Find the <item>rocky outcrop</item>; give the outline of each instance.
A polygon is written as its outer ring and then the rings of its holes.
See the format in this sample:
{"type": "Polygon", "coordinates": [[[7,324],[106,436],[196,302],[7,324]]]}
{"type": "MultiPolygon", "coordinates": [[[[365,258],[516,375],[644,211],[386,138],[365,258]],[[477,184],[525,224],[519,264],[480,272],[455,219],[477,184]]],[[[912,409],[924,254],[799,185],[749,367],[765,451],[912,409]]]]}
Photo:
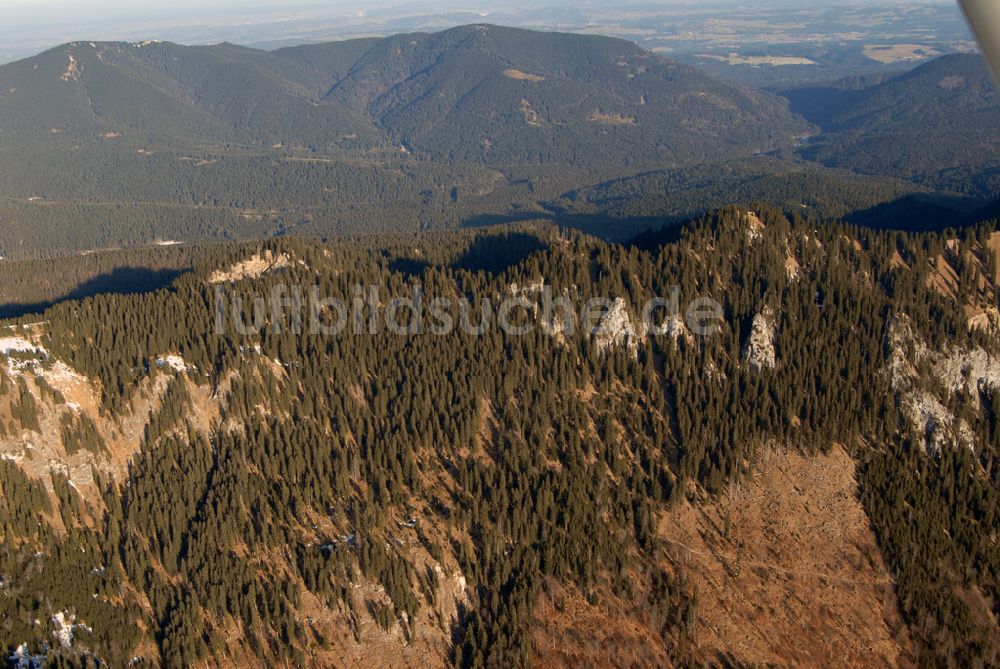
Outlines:
{"type": "Polygon", "coordinates": [[[777,357],[775,347],[776,331],[773,312],[769,309],[765,309],[754,317],[748,339],[744,347],[743,355],[744,361],[752,371],[758,372],[767,369],[773,369],[777,363],[777,357]]]}
{"type": "Polygon", "coordinates": [[[156,360],[156,365],[158,369],[171,369],[177,372],[185,372],[193,370],[195,368],[187,364],[181,356],[172,354],[161,357],[156,360]]]}
{"type": "Polygon", "coordinates": [[[754,211],[748,211],[742,216],[745,227],[745,231],[747,242],[752,243],[762,238],[766,226],[759,216],[754,211]]]}
{"type": "Polygon", "coordinates": [[[890,325],[887,340],[890,358],[889,372],[891,384],[894,390],[906,390],[918,378],[917,366],[923,363],[930,364],[934,378],[951,393],[963,392],[969,395],[974,403],[978,405],[978,394],[983,391],[1000,388],[1000,356],[992,355],[982,348],[964,349],[954,346],[945,351],[932,351],[914,333],[909,322],[904,319],[898,319],[890,325]]]}
{"type": "Polygon", "coordinates": [[[990,333],[994,333],[1000,330],[1000,310],[992,306],[980,307],[976,307],[969,305],[964,305],[963,310],[970,331],[978,331],[990,333]]]}
{"type": "Polygon", "coordinates": [[[946,354],[938,354],[934,356],[934,376],[951,392],[966,392],[977,404],[979,392],[1000,387],[1000,359],[990,355],[981,348],[966,350],[955,348],[946,354]]]}
{"type": "Polygon", "coordinates": [[[785,266],[786,276],[789,281],[797,281],[802,277],[803,271],[801,266],[795,256],[790,253],[789,254],[786,259],[785,266]]]}
{"type": "Polygon", "coordinates": [[[692,335],[683,318],[679,315],[672,315],[661,327],[652,329],[652,334],[670,337],[675,343],[682,339],[689,344],[693,339],[692,335]]]}
{"type": "Polygon", "coordinates": [[[954,346],[946,351],[933,351],[914,332],[910,322],[903,317],[891,323],[886,337],[889,357],[888,370],[890,387],[898,396],[901,407],[914,430],[924,437],[928,450],[936,451],[948,443],[958,443],[975,449],[975,437],[967,423],[956,418],[946,405],[952,395],[964,394],[972,406],[978,409],[980,392],[1000,388],[1000,359],[981,348],[965,349],[954,346]],[[938,398],[929,388],[938,387],[947,395],[938,398]],[[930,378],[922,378],[919,369],[930,370],[930,378]]]}
{"type": "Polygon", "coordinates": [[[925,445],[929,452],[938,452],[947,445],[956,441],[968,447],[974,447],[975,437],[969,425],[964,420],[958,420],[931,392],[917,391],[908,396],[903,404],[904,411],[917,433],[923,437],[925,445]]]}
{"type": "Polygon", "coordinates": [[[285,268],[291,265],[291,260],[287,254],[273,254],[269,249],[261,254],[256,254],[245,260],[232,266],[227,270],[216,270],[209,278],[209,283],[216,284],[233,282],[251,278],[258,278],[269,272],[285,268]]]}
{"type": "Polygon", "coordinates": [[[639,331],[645,329],[641,324],[638,328],[634,325],[623,298],[616,298],[611,307],[603,316],[593,332],[594,343],[600,352],[605,352],[613,348],[627,348],[632,355],[637,355],[640,338],[646,333],[639,331]]]}

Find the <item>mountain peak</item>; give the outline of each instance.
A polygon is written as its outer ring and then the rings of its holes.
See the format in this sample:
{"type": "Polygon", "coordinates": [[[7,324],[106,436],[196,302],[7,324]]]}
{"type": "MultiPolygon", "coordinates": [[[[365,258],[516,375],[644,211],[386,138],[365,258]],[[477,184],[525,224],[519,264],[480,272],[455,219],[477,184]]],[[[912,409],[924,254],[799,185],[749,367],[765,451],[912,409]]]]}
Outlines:
{"type": "Polygon", "coordinates": [[[75,42],[0,69],[0,92],[0,132],[15,130],[24,141],[33,135],[49,144],[109,134],[165,139],[173,146],[237,143],[253,147],[281,145],[330,149],[406,147],[429,158],[486,164],[638,164],[703,162],[713,156],[751,155],[783,146],[806,128],[777,97],[716,80],[693,69],[673,65],[624,40],[595,36],[541,32],[474,23],[435,33],[420,33],[267,52],[226,43],[193,47],[157,42],[75,42]],[[86,94],[69,85],[85,81],[86,94]]]}

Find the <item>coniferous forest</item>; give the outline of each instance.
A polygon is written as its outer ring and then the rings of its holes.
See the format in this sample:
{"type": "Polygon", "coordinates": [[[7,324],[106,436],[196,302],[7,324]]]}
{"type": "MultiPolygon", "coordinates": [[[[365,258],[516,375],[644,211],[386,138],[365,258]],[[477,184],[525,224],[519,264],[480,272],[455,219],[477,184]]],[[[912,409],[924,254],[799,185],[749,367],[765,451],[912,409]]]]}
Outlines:
{"type": "Polygon", "coordinates": [[[856,491],[893,581],[895,601],[909,637],[907,661],[919,666],[993,666],[1000,662],[997,630],[1000,506],[997,472],[1000,396],[993,380],[968,364],[954,381],[934,356],[978,351],[992,362],[999,346],[991,327],[969,327],[969,312],[996,302],[996,224],[939,233],[885,232],[820,221],[757,205],[727,209],[619,245],[548,225],[315,242],[299,239],[207,247],[161,264],[184,269],[170,284],[131,294],[100,294],[59,303],[9,324],[38,349],[8,352],[0,383],[0,434],[30,444],[51,425],[67,456],[88,470],[34,466],[31,452],[1,461],[0,637],[8,653],[43,655],[51,666],[338,665],[349,651],[387,635],[404,648],[426,644],[455,667],[528,666],[537,658],[538,602],[568,592],[642,626],[646,642],[629,648],[635,666],[696,666],[716,661],[698,637],[705,599],[662,534],[675,508],[707,502],[750,480],[765,448],[815,455],[842,447],[856,464],[856,491]],[[678,287],[683,298],[710,297],[723,306],[719,332],[702,337],[681,326],[663,334],[638,332],[609,345],[586,329],[512,336],[494,328],[483,334],[299,333],[269,312],[245,334],[215,331],[217,286],[251,304],[278,284],[312,286],[349,304],[355,285],[376,286],[385,302],[419,284],[427,295],[465,297],[476,320],[485,301],[530,292],[540,281],[581,303],[592,297],[622,298],[636,327],[641,305],[678,287]],[[65,366],[93,383],[95,409],[76,411],[46,379],[65,366]],[[775,360],[754,363],[748,347],[763,322],[775,360]],[[216,276],[252,256],[272,259],[265,272],[216,276]],[[913,397],[933,396],[943,409],[931,423],[913,411],[913,397]],[[142,429],[124,467],[113,467],[126,430],[142,429]],[[72,630],[72,644],[55,643],[52,627],[72,630]]]}
{"type": "MultiPolygon", "coordinates": [[[[744,7],[703,23],[714,42],[690,34],[654,37],[638,16],[586,24],[593,35],[477,25],[289,47],[293,31],[266,47],[99,41],[71,42],[0,67],[0,662],[12,667],[394,667],[496,669],[512,667],[1000,667],[1000,231],[998,225],[1000,102],[991,72],[969,45],[862,44],[851,26],[886,18],[875,11],[810,9],[808,22],[765,26],[744,7]],[[815,20],[848,41],[830,49],[814,35],[787,40],[815,20]],[[736,36],[761,32],[781,43],[754,41],[752,53],[721,52],[736,36]],[[824,83],[822,73],[855,70],[857,76],[824,83]]],[[[910,41],[955,27],[922,25],[941,12],[907,8],[897,17],[910,41]]],[[[685,27],[722,5],[685,8],[685,27]]]]}

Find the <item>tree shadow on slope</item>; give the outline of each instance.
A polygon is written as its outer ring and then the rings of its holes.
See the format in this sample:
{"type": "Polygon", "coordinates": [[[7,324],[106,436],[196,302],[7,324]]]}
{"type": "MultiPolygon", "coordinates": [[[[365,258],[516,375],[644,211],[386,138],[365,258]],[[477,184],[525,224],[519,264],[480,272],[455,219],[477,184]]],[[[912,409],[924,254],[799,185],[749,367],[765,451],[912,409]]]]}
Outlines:
{"type": "Polygon", "coordinates": [[[620,242],[628,240],[645,231],[663,226],[664,224],[683,220],[690,216],[665,217],[661,216],[635,217],[619,217],[603,214],[573,214],[558,212],[533,212],[517,214],[488,214],[475,216],[465,219],[461,226],[465,228],[480,228],[537,221],[553,224],[563,228],[572,229],[613,242],[620,242]]]}
{"type": "Polygon", "coordinates": [[[152,292],[170,285],[187,270],[164,269],[156,270],[140,267],[120,267],[85,281],[66,293],[49,301],[33,302],[16,302],[0,303],[0,319],[13,319],[35,314],[40,314],[51,307],[63,302],[82,299],[103,294],[112,294],[125,295],[152,292]]]}
{"type": "Polygon", "coordinates": [[[973,212],[969,200],[956,197],[952,198],[930,194],[911,194],[865,209],[859,209],[843,217],[846,222],[873,229],[915,232],[940,231],[949,228],[956,228],[972,223],[973,212]]]}
{"type": "Polygon", "coordinates": [[[422,276],[426,270],[434,266],[434,265],[426,260],[409,257],[397,257],[390,261],[388,267],[391,272],[402,274],[410,279],[418,278],[422,276]]]}
{"type": "Polygon", "coordinates": [[[465,251],[452,264],[452,268],[476,272],[485,272],[499,274],[519,264],[535,253],[547,249],[548,245],[543,239],[530,233],[517,231],[499,231],[495,233],[477,236],[465,251]]]}
{"type": "Polygon", "coordinates": [[[498,225],[495,230],[483,230],[467,236],[466,243],[450,248],[439,249],[432,260],[417,254],[408,254],[396,255],[388,251],[384,252],[390,272],[401,274],[411,280],[419,280],[428,269],[449,267],[454,270],[463,270],[471,272],[482,272],[497,275],[521,263],[536,252],[546,250],[550,246],[543,236],[514,227],[508,229],[498,225]]]}

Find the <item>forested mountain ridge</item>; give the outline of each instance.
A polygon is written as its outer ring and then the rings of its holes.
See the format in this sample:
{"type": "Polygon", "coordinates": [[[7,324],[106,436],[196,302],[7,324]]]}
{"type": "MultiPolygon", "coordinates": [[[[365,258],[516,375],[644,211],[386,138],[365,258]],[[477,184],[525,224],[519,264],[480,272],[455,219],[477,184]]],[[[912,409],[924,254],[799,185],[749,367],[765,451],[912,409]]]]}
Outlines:
{"type": "Polygon", "coordinates": [[[635,44],[611,38],[543,33],[481,25],[374,40],[356,40],[266,52],[228,44],[192,47],[166,43],[73,42],[0,68],[0,257],[19,258],[145,245],[160,240],[196,241],[267,237],[284,234],[320,235],[460,226],[481,216],[545,212],[540,203],[579,186],[643,169],[711,163],[788,147],[811,128],[780,97],[717,80],[639,49],[635,44]]]}
{"type": "MultiPolygon", "coordinates": [[[[11,663],[63,666],[447,666],[480,669],[528,666],[1000,666],[1000,309],[1000,235],[990,202],[1000,193],[1000,105],[983,66],[972,56],[944,57],[902,74],[776,94],[720,81],[618,39],[473,25],[448,30],[263,51],[230,44],[191,47],[159,42],[75,42],[0,68],[0,320],[0,375],[0,647],[11,663]],[[288,313],[256,307],[292,285],[355,306],[359,285],[376,291],[352,326],[330,334],[296,330],[288,313]],[[465,301],[484,333],[449,328],[406,334],[377,326],[381,307],[417,294],[465,301]],[[551,317],[518,337],[481,315],[505,300],[520,301],[517,324],[546,319],[545,291],[575,305],[608,298],[594,331],[551,317]],[[684,311],[702,297],[719,305],[718,330],[700,333],[684,311]],[[639,320],[644,305],[679,292],[681,314],[650,325],[639,320]]],[[[331,307],[304,318],[335,319],[331,307]]]]}
{"type": "Polygon", "coordinates": [[[317,150],[404,146],[432,159],[493,164],[614,162],[691,164],[719,157],[766,151],[787,144],[808,126],[792,115],[779,97],[715,80],[694,69],[663,60],[626,41],[600,37],[540,33],[485,25],[458,28],[435,34],[402,35],[378,41],[363,40],[266,52],[225,44],[207,47],[186,47],[168,43],[71,43],[26,60],[0,67],[0,136],[26,144],[39,140],[78,141],[112,133],[168,142],[175,148],[207,142],[262,147],[280,144],[317,150]],[[592,150],[609,134],[617,138],[614,155],[592,150]]]}
{"type": "Polygon", "coordinates": [[[1000,106],[989,71],[978,54],[956,54],[938,58],[904,73],[854,85],[852,81],[837,82],[830,87],[801,89],[788,92],[793,108],[826,131],[864,130],[869,131],[917,131],[929,125],[944,128],[959,128],[970,125],[969,119],[978,120],[973,125],[993,124],[997,122],[995,111],[1000,106]],[[815,105],[815,109],[806,106],[811,103],[815,105]]]}
{"type": "Polygon", "coordinates": [[[729,208],[622,246],[547,226],[317,243],[291,240],[213,248],[169,288],[142,295],[105,295],[61,304],[0,336],[6,350],[0,377],[3,596],[0,634],[7,649],[71,659],[158,665],[370,662],[483,667],[527,664],[661,666],[713,663],[990,664],[997,662],[997,453],[1000,371],[996,285],[1000,239],[992,222],[951,234],[879,232],[786,215],[768,206],[729,208]],[[528,335],[302,335],[263,322],[258,332],[214,334],[216,285],[247,298],[268,294],[276,284],[318,285],[322,294],[349,300],[355,284],[382,286],[382,296],[407,295],[417,280],[429,295],[466,296],[475,307],[504,294],[531,297],[540,280],[566,296],[622,298],[615,322],[636,324],[640,305],[678,285],[685,300],[709,295],[723,306],[722,331],[702,338],[675,324],[661,332],[607,338],[587,332],[528,335]],[[746,512],[745,495],[794,525],[787,533],[746,512]],[[725,594],[744,587],[769,610],[747,611],[725,594]],[[720,634],[735,624],[765,631],[761,635],[720,634]]]}
{"type": "Polygon", "coordinates": [[[283,141],[295,145],[336,145],[341,135],[363,135],[372,146],[379,134],[368,120],[340,107],[317,105],[310,92],[319,84],[319,74],[264,52],[228,44],[205,47],[193,47],[157,42],[132,43],[74,42],[48,51],[36,57],[0,67],[0,106],[3,118],[0,127],[5,142],[23,146],[46,139],[59,145],[98,139],[128,139],[139,142],[192,148],[202,144],[261,146],[283,141]]]}
{"type": "Polygon", "coordinates": [[[993,80],[981,57],[975,54],[956,54],[935,59],[912,70],[867,86],[856,87],[845,81],[826,88],[806,88],[785,92],[794,109],[821,128],[824,132],[799,153],[811,160],[868,174],[890,175],[912,179],[930,186],[957,190],[963,186],[973,193],[978,187],[988,193],[996,171],[995,156],[1000,140],[1000,103],[993,80]],[[989,178],[970,179],[979,172],[985,172],[989,178]]]}
{"type": "Polygon", "coordinates": [[[809,127],[791,115],[778,97],[711,79],[694,69],[655,56],[626,41],[594,36],[530,32],[481,24],[428,35],[403,35],[380,42],[361,58],[326,97],[370,114],[394,137],[438,160],[483,162],[488,164],[569,163],[579,166],[594,163],[647,164],[651,161],[677,165],[707,162],[740,154],[762,153],[787,144],[795,134],[806,132],[809,127]]]}
{"type": "MultiPolygon", "coordinates": [[[[0,68],[0,257],[21,259],[177,241],[250,239],[292,234],[311,237],[480,225],[484,221],[548,218],[620,239],[665,221],[684,219],[736,200],[764,200],[834,218],[861,213],[913,193],[964,199],[960,212],[984,205],[1000,192],[993,156],[996,105],[985,69],[971,56],[944,57],[897,77],[858,81],[774,94],[721,81],[617,39],[473,25],[450,30],[262,51],[230,44],[188,46],[166,43],[73,42],[0,68]]],[[[902,227],[942,227],[928,220],[902,227]]]]}

